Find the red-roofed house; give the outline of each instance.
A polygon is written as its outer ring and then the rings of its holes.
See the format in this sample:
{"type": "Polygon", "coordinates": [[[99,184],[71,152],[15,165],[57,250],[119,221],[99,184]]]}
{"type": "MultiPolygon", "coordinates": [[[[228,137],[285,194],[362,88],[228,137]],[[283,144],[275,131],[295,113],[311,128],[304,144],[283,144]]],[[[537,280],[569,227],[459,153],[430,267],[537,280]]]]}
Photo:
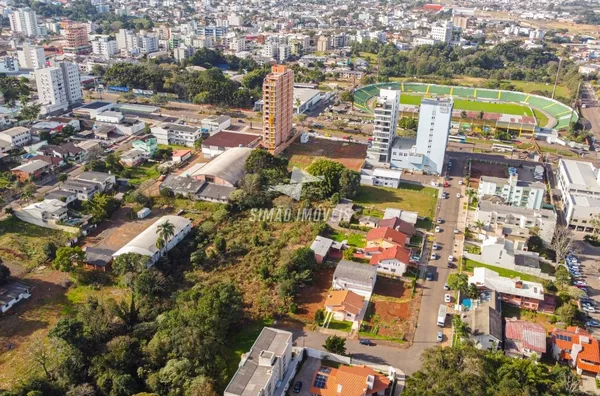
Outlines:
{"type": "Polygon", "coordinates": [[[598,340],[585,330],[578,327],[567,327],[567,330],[555,329],[551,333],[552,347],[552,354],[555,360],[560,361],[567,361],[570,366],[576,368],[578,374],[582,374],[583,371],[594,373],[600,378],[600,346],[598,340]]]}
{"type": "Polygon", "coordinates": [[[539,360],[544,352],[546,354],[546,331],[542,325],[521,320],[513,320],[507,319],[505,329],[505,336],[504,349],[506,355],[519,358],[529,358],[534,356],[539,360]]]}
{"type": "Polygon", "coordinates": [[[367,243],[367,247],[376,247],[387,248],[392,247],[396,245],[403,246],[410,243],[410,237],[403,233],[395,230],[395,229],[387,227],[382,228],[378,228],[372,229],[367,233],[366,239],[367,243]]]}
{"type": "Polygon", "coordinates": [[[177,150],[173,151],[173,153],[172,158],[175,163],[179,163],[184,162],[192,157],[192,151],[188,149],[179,149],[181,150],[177,150]]]}
{"type": "Polygon", "coordinates": [[[364,307],[364,297],[348,290],[337,290],[335,291],[330,291],[325,302],[326,312],[333,312],[333,318],[337,320],[344,320],[352,322],[356,320],[356,317],[360,314],[364,307]]]}
{"type": "Polygon", "coordinates": [[[397,217],[390,217],[392,218],[384,219],[380,220],[378,224],[378,228],[384,228],[388,227],[396,230],[409,236],[412,236],[416,234],[416,228],[411,224],[397,217]]]}
{"type": "Polygon", "coordinates": [[[310,394],[317,396],[364,396],[383,395],[390,385],[390,379],[365,366],[350,366],[342,365],[338,369],[321,366],[315,373],[310,389],[310,394]]]}
{"type": "Polygon", "coordinates": [[[377,266],[377,271],[394,275],[401,276],[405,273],[408,267],[411,255],[411,250],[398,245],[393,246],[385,249],[374,250],[373,248],[369,248],[368,252],[372,255],[370,259],[370,264],[372,265],[377,266]]]}

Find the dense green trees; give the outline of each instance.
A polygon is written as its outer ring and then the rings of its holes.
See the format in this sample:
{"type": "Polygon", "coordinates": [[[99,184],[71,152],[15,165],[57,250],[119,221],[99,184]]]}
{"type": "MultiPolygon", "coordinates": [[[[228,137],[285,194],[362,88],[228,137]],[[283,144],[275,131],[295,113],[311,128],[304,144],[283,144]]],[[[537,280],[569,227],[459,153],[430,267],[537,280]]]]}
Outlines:
{"type": "Polygon", "coordinates": [[[345,355],[346,351],[345,342],[345,338],[338,336],[334,335],[326,338],[323,348],[329,352],[342,355],[345,355]]]}
{"type": "Polygon", "coordinates": [[[347,169],[341,164],[337,162],[325,159],[318,159],[311,164],[307,169],[309,173],[315,176],[321,176],[323,180],[305,187],[305,194],[320,199],[331,197],[335,193],[339,193],[342,198],[353,198],[357,193],[360,186],[360,173],[347,169]]]}
{"type": "Polygon", "coordinates": [[[52,263],[54,268],[64,272],[70,272],[77,266],[85,264],[85,254],[80,247],[67,247],[60,247],[56,252],[56,256],[52,263]]]}
{"type": "Polygon", "coordinates": [[[119,202],[111,196],[101,193],[97,193],[91,198],[84,202],[83,206],[85,210],[91,217],[91,222],[98,223],[109,218],[119,206],[119,202]]]}
{"type": "Polygon", "coordinates": [[[565,366],[556,365],[550,370],[544,365],[528,359],[516,359],[504,356],[501,352],[482,351],[470,346],[466,346],[458,348],[443,348],[437,347],[426,350],[422,356],[422,368],[407,379],[406,387],[403,393],[410,396],[415,395],[449,396],[476,395],[512,395],[516,393],[524,395],[575,395],[578,391],[579,379],[571,369],[565,366]]]}

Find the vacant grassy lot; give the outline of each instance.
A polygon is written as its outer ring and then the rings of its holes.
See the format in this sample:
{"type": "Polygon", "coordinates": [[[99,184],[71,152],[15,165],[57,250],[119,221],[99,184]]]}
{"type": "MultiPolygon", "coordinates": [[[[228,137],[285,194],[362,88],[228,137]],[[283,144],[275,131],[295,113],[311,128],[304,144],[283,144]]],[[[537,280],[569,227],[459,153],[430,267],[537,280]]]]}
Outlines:
{"type": "Polygon", "coordinates": [[[46,244],[52,242],[58,247],[65,245],[73,236],[65,232],[41,227],[28,223],[22,221],[13,216],[0,221],[0,258],[9,261],[15,261],[26,267],[33,267],[42,264],[47,260],[43,249],[46,244]]]}
{"type": "Polygon", "coordinates": [[[131,175],[130,178],[130,183],[134,185],[138,185],[147,180],[156,180],[160,176],[160,172],[158,170],[158,165],[154,163],[146,162],[146,163],[130,168],[131,175]]]}
{"type": "Polygon", "coordinates": [[[266,320],[259,320],[250,322],[250,323],[240,327],[239,331],[231,336],[230,341],[229,355],[226,357],[228,370],[228,376],[231,378],[235,373],[241,360],[241,357],[244,353],[249,352],[252,346],[260,333],[265,326],[269,326],[273,324],[273,322],[270,318],[266,320]]]}
{"type": "Polygon", "coordinates": [[[330,238],[337,242],[341,242],[345,240],[348,240],[348,245],[360,248],[364,248],[366,245],[366,239],[364,235],[356,233],[343,233],[336,231],[330,235],[330,238]]]}
{"type": "Polygon", "coordinates": [[[535,276],[499,267],[489,265],[465,258],[464,260],[465,270],[472,273],[475,267],[483,267],[487,268],[496,272],[501,276],[511,278],[517,277],[525,281],[535,282],[542,283],[543,279],[535,276]]]}
{"type": "Polygon", "coordinates": [[[328,159],[339,162],[348,168],[356,171],[360,170],[365,159],[367,146],[361,144],[335,141],[323,139],[310,138],[309,142],[305,144],[293,143],[284,151],[284,155],[289,158],[289,164],[290,168],[295,167],[302,169],[306,168],[318,159],[328,159]]]}
{"type": "Polygon", "coordinates": [[[405,186],[403,184],[400,189],[366,186],[361,186],[358,194],[355,199],[355,202],[367,208],[373,207],[377,209],[384,210],[387,208],[394,208],[417,212],[421,216],[431,219],[434,217],[435,209],[437,201],[437,190],[410,184],[410,188],[401,188],[405,186]]]}
{"type": "Polygon", "coordinates": [[[332,319],[329,324],[328,327],[329,329],[341,331],[346,332],[350,332],[352,327],[352,322],[344,321],[340,321],[332,319]]]}

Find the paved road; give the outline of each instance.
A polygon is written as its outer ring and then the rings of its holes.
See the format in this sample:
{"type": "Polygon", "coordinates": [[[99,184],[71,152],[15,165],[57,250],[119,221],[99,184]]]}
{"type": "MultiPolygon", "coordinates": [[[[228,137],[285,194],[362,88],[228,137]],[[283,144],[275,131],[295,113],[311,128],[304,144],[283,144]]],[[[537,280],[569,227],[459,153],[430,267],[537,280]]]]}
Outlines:
{"type": "MultiPolygon", "coordinates": [[[[439,215],[444,221],[441,226],[442,232],[435,234],[435,239],[442,248],[436,251],[440,258],[430,262],[425,271],[430,271],[434,273],[433,281],[423,281],[424,292],[420,308],[416,331],[413,344],[408,349],[399,349],[385,345],[365,346],[360,344],[354,339],[347,339],[346,344],[347,352],[352,354],[353,358],[377,364],[389,365],[401,370],[409,376],[420,368],[420,357],[424,350],[435,345],[439,329],[436,324],[439,305],[444,302],[444,285],[448,276],[454,269],[448,268],[448,256],[452,254],[456,257],[462,246],[456,246],[454,230],[457,226],[462,227],[463,222],[459,220],[459,215],[465,216],[461,206],[461,200],[456,195],[463,189],[457,182],[463,175],[465,158],[452,159],[453,165],[450,175],[450,187],[443,189],[451,194],[448,199],[440,199],[439,215]]],[[[286,328],[293,333],[296,345],[317,348],[322,348],[328,335],[317,332],[294,328],[286,328]]],[[[429,245],[422,254],[430,254],[429,245]]]]}
{"type": "Polygon", "coordinates": [[[581,97],[582,105],[586,104],[586,108],[582,108],[582,114],[589,123],[584,123],[587,129],[591,129],[593,133],[596,140],[600,140],[600,109],[598,101],[595,92],[591,86],[587,83],[582,85],[580,99],[581,97]]]}

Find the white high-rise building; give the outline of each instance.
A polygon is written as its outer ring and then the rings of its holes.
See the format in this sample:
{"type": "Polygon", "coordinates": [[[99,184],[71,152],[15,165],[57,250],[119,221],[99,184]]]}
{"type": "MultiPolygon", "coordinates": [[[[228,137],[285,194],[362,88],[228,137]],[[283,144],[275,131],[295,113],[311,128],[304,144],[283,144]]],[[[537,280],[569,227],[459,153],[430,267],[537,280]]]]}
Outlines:
{"type": "Polygon", "coordinates": [[[232,14],[228,16],[229,27],[230,26],[241,26],[243,22],[243,21],[242,17],[236,14],[232,14]]]}
{"type": "Polygon", "coordinates": [[[9,14],[9,19],[11,30],[15,33],[20,33],[26,36],[31,37],[37,37],[40,33],[39,29],[36,14],[31,8],[27,7],[14,10],[9,14]]]}
{"type": "Polygon", "coordinates": [[[35,76],[39,100],[39,103],[43,104],[42,111],[43,114],[51,113],[59,110],[63,111],[67,110],[69,106],[79,103],[83,97],[80,80],[79,70],[77,64],[69,62],[58,62],[56,66],[35,70],[35,76]]]}
{"type": "Polygon", "coordinates": [[[111,40],[107,37],[100,37],[93,41],[92,42],[92,53],[103,57],[106,59],[113,57],[118,51],[118,46],[117,41],[111,40]]]}
{"type": "Polygon", "coordinates": [[[290,46],[288,45],[280,45],[278,49],[278,60],[279,62],[283,62],[289,58],[290,56],[290,46]]]}
{"type": "Polygon", "coordinates": [[[22,49],[17,52],[18,59],[20,67],[24,69],[35,69],[44,68],[46,60],[43,47],[39,46],[35,46],[28,43],[24,41],[22,49]]]}
{"type": "Polygon", "coordinates": [[[453,102],[451,98],[444,98],[428,99],[424,98],[421,102],[417,134],[417,139],[403,138],[396,138],[391,151],[391,159],[390,163],[392,168],[417,170],[432,174],[441,174],[444,164],[444,159],[447,146],[453,107],[453,102]]]}
{"type": "Polygon", "coordinates": [[[229,49],[234,51],[237,52],[245,51],[247,49],[245,37],[240,37],[236,38],[232,38],[229,44],[229,49]]]}
{"type": "Polygon", "coordinates": [[[393,141],[396,134],[400,102],[400,91],[389,89],[381,89],[380,94],[376,101],[374,111],[374,123],[373,138],[371,146],[367,150],[367,159],[375,162],[386,163],[390,161],[390,152],[393,141]]]}
{"type": "Polygon", "coordinates": [[[150,53],[157,52],[159,48],[158,44],[158,40],[157,35],[147,34],[138,37],[138,46],[142,53],[150,53]]]}
{"type": "Polygon", "coordinates": [[[449,43],[452,39],[452,35],[454,26],[451,21],[445,21],[440,24],[433,25],[431,31],[431,38],[445,43],[449,43]]]}

